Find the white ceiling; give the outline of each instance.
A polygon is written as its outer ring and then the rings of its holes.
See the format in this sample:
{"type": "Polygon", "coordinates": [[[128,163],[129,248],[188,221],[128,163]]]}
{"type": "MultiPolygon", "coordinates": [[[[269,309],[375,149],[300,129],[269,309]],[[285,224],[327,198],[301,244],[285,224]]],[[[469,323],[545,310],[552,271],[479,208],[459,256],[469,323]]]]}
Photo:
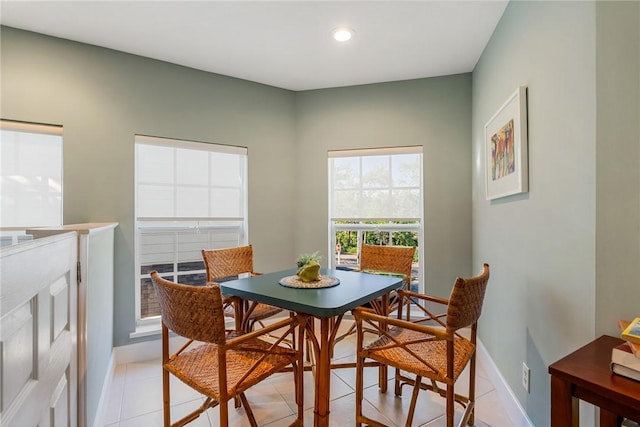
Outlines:
{"type": "Polygon", "coordinates": [[[0,22],[4,25],[96,45],[194,68],[292,90],[306,90],[447,75],[472,71],[509,0],[441,1],[116,1],[39,1],[1,0],[0,22]],[[355,36],[349,43],[339,44],[331,39],[330,31],[339,26],[347,26],[355,30],[355,36]]]}

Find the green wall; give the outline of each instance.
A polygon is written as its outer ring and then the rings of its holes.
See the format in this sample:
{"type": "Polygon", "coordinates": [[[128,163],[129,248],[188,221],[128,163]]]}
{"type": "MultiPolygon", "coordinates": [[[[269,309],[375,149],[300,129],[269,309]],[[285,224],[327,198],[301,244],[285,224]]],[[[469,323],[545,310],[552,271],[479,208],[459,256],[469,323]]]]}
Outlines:
{"type": "Polygon", "coordinates": [[[327,149],[423,145],[424,149],[427,287],[431,291],[447,297],[455,276],[470,273],[470,163],[471,74],[299,93],[200,71],[101,48],[4,27],[2,31],[2,118],[64,125],[64,223],[119,221],[115,239],[115,303],[114,346],[119,346],[159,336],[130,339],[129,334],[134,331],[134,134],[142,134],[244,146],[249,147],[249,241],[254,245],[257,271],[267,271],[290,267],[300,251],[327,251],[327,149]]]}
{"type": "Polygon", "coordinates": [[[1,34],[2,86],[2,118],[64,125],[64,223],[101,222],[119,222],[115,237],[115,303],[114,346],[130,343],[129,334],[135,330],[134,306],[134,134],[141,134],[243,146],[249,149],[249,202],[250,240],[254,245],[257,270],[288,266],[295,257],[293,246],[294,174],[291,167],[295,157],[295,94],[289,91],[208,73],[110,50],[4,27],[1,34]]]}
{"type": "MultiPolygon", "coordinates": [[[[637,316],[640,299],[636,277],[640,242],[639,111],[639,47],[640,15],[638,2],[557,2],[511,1],[473,73],[473,119],[472,128],[473,162],[473,262],[488,261],[493,268],[479,336],[534,425],[549,425],[550,401],[548,365],[603,333],[617,336],[616,319],[637,316]],[[529,193],[489,202],[484,198],[483,125],[519,85],[528,86],[529,162],[529,193]],[[531,368],[530,395],[520,386],[523,361],[531,368]]],[[[583,404],[581,425],[593,425],[594,410],[583,404]]]]}
{"type": "Polygon", "coordinates": [[[469,274],[471,270],[471,208],[470,193],[471,189],[470,160],[471,77],[469,73],[444,77],[301,92],[297,94],[298,188],[298,200],[308,200],[311,195],[320,195],[311,203],[298,203],[297,208],[298,230],[296,244],[303,252],[326,248],[327,242],[327,192],[327,151],[345,148],[389,147],[407,145],[423,146],[425,240],[423,246],[425,251],[423,260],[426,290],[430,293],[448,298],[455,276],[469,274]]]}
{"type": "Polygon", "coordinates": [[[597,121],[596,206],[596,334],[617,334],[613,326],[619,318],[632,318],[640,315],[640,295],[638,283],[638,261],[640,257],[640,41],[640,2],[598,2],[597,7],[597,61],[596,65],[597,121]]]}

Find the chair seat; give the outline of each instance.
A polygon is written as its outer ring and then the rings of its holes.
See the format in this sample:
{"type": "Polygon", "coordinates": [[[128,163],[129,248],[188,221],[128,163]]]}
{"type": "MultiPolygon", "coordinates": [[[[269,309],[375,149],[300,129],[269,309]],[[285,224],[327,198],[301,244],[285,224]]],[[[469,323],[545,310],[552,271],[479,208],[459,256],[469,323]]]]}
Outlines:
{"type": "MultiPolygon", "coordinates": [[[[226,357],[227,386],[229,395],[240,393],[288,365],[296,361],[296,351],[278,346],[267,352],[273,345],[260,339],[254,339],[242,344],[242,350],[227,350],[226,357]],[[255,363],[267,353],[265,357],[258,366],[247,375],[247,367],[255,363]]],[[[210,343],[205,343],[171,359],[163,365],[165,369],[187,384],[201,393],[219,400],[220,392],[218,369],[218,346],[210,343]]],[[[226,338],[231,339],[233,334],[226,338]]]]}
{"type": "MultiPolygon", "coordinates": [[[[423,333],[407,329],[394,327],[389,329],[389,334],[398,342],[404,344],[422,360],[418,359],[387,336],[383,335],[364,349],[365,356],[387,365],[391,365],[423,377],[446,383],[451,383],[447,378],[447,367],[446,350],[447,340],[429,340],[432,338],[423,333]]],[[[454,381],[457,379],[474,353],[475,347],[469,340],[457,336],[454,341],[454,381]]]]}
{"type": "MultiPolygon", "coordinates": [[[[282,309],[277,307],[262,303],[258,303],[248,317],[247,321],[253,322],[263,320],[283,311],[282,309]]],[[[226,307],[224,313],[225,317],[235,318],[235,311],[232,305],[226,307]]]]}

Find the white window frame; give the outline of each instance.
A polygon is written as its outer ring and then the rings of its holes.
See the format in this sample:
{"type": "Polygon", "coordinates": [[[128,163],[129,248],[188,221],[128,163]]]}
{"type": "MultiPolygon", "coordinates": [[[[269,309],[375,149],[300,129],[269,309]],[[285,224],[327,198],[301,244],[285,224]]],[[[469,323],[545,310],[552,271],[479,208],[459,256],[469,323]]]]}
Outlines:
{"type": "MultiPolygon", "coordinates": [[[[140,135],[135,135],[136,154],[135,195],[136,223],[135,242],[135,303],[136,331],[130,334],[132,338],[158,333],[160,325],[160,316],[142,317],[142,291],[141,280],[149,278],[149,273],[141,273],[141,237],[146,234],[153,235],[173,236],[176,241],[181,236],[188,237],[190,233],[199,234],[199,241],[206,241],[203,247],[191,248],[191,252],[199,254],[200,249],[218,248],[245,245],[248,241],[248,151],[246,147],[240,147],[225,145],[181,140],[140,135]],[[139,216],[138,198],[139,178],[138,172],[139,158],[138,149],[139,145],[154,145],[163,147],[192,149],[208,153],[213,152],[217,153],[236,154],[240,156],[242,177],[241,188],[241,216],[232,217],[212,216],[139,216]]],[[[168,274],[174,275],[178,282],[181,274],[178,268],[178,255],[174,251],[173,256],[174,271],[168,274]]],[[[211,198],[211,190],[219,187],[209,181],[208,189],[211,198]]],[[[187,274],[205,273],[204,269],[187,271],[187,274]]],[[[171,262],[164,260],[162,264],[171,264],[171,262]]],[[[174,197],[174,205],[178,203],[174,197]]],[[[209,170],[213,166],[209,163],[209,170]]],[[[177,173],[176,167],[173,173],[177,173]]]]}
{"type": "MultiPolygon", "coordinates": [[[[424,193],[422,147],[396,147],[392,148],[379,148],[350,150],[328,151],[328,187],[329,191],[328,214],[329,218],[328,235],[328,252],[329,268],[336,268],[335,250],[336,246],[336,232],[349,230],[358,232],[357,242],[358,246],[358,257],[357,262],[359,266],[360,246],[362,242],[361,234],[366,231],[387,232],[391,233],[401,231],[416,232],[418,236],[418,292],[424,293],[424,193]],[[418,217],[405,218],[399,217],[380,217],[376,218],[350,217],[333,217],[332,203],[333,197],[333,174],[332,159],[338,157],[354,157],[408,154],[420,154],[419,170],[420,194],[418,212],[418,217]],[[395,222],[409,222],[405,224],[399,224],[395,222]],[[348,221],[351,223],[339,223],[348,221]]],[[[388,244],[392,245],[391,237],[388,244]]]]}

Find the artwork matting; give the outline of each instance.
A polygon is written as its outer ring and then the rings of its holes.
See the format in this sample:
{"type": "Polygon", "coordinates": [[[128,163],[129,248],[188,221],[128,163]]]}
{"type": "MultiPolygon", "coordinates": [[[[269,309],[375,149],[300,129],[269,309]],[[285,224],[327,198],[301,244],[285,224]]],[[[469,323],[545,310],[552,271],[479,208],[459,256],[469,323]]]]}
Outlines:
{"type": "Polygon", "coordinates": [[[527,86],[521,86],[515,91],[489,120],[484,126],[485,152],[485,165],[486,199],[491,200],[528,191],[528,165],[527,116],[527,86]]]}

